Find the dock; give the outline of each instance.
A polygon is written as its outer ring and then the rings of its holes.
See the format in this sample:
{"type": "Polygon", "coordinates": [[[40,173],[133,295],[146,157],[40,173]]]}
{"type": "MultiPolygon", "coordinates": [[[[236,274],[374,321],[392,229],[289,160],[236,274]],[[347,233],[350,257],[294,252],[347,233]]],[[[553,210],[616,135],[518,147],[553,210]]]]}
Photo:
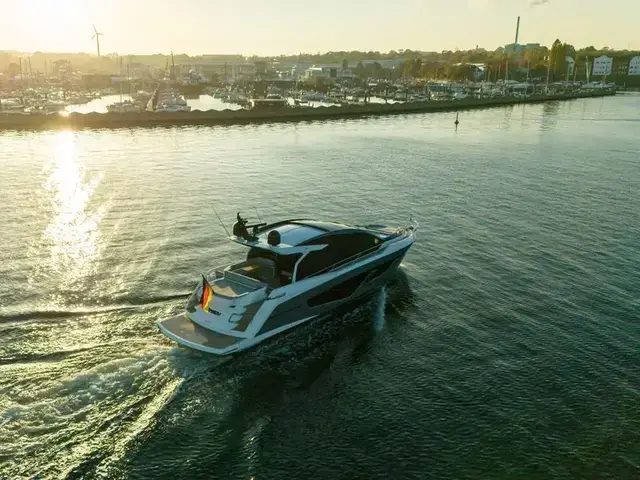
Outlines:
{"type": "Polygon", "coordinates": [[[422,113],[502,107],[510,105],[529,104],[553,101],[564,101],[582,98],[601,97],[615,95],[615,90],[596,90],[548,95],[534,95],[526,97],[473,98],[448,101],[435,101],[383,104],[369,104],[317,107],[266,108],[249,110],[219,110],[180,112],[156,112],[144,111],[137,113],[103,113],[35,114],[0,114],[0,130],[39,129],[50,129],[69,128],[74,129],[97,128],[149,127],[191,125],[232,125],[236,124],[307,121],[422,113]]]}

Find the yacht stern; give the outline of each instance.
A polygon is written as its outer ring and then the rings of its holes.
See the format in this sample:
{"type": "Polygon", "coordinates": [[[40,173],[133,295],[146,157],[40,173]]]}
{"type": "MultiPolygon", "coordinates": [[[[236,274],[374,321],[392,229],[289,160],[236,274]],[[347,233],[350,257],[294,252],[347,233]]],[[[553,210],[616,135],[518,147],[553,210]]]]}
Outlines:
{"type": "Polygon", "coordinates": [[[238,350],[239,344],[244,338],[224,334],[207,329],[195,323],[188,317],[186,312],[178,315],[164,319],[158,320],[156,324],[163,334],[181,345],[194,349],[209,353],[220,355],[227,355],[238,350]]]}

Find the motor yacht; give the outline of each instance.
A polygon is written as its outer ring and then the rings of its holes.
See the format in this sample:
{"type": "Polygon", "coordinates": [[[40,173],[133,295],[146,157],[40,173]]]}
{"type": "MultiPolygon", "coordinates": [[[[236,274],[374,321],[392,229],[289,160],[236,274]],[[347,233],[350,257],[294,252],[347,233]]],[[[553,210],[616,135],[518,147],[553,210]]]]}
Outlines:
{"type": "Polygon", "coordinates": [[[131,100],[127,100],[123,101],[117,102],[111,104],[106,107],[108,112],[113,113],[138,113],[142,111],[142,107],[140,104],[132,102],[131,100]]]}
{"type": "Polygon", "coordinates": [[[284,108],[289,106],[288,99],[283,97],[278,94],[270,94],[265,98],[255,98],[250,100],[249,104],[252,108],[257,109],[280,108],[284,108]]]}
{"type": "Polygon", "coordinates": [[[228,266],[214,269],[203,275],[187,301],[184,313],[156,321],[162,333],[182,346],[222,356],[240,352],[304,323],[328,317],[337,310],[355,303],[381,288],[397,269],[406,253],[414,242],[417,223],[411,219],[409,227],[393,228],[381,225],[352,226],[335,222],[301,219],[251,225],[238,213],[230,240],[248,248],[245,260],[228,266]]]}
{"type": "Polygon", "coordinates": [[[158,96],[154,111],[157,112],[190,112],[192,107],[187,105],[187,101],[174,89],[169,89],[161,92],[158,96]]]}
{"type": "Polygon", "coordinates": [[[312,92],[308,93],[305,93],[301,95],[301,100],[308,101],[323,101],[326,99],[326,95],[324,93],[320,92],[312,92]]]}
{"type": "Polygon", "coordinates": [[[171,103],[163,103],[156,106],[155,112],[191,112],[191,106],[171,103]]]}

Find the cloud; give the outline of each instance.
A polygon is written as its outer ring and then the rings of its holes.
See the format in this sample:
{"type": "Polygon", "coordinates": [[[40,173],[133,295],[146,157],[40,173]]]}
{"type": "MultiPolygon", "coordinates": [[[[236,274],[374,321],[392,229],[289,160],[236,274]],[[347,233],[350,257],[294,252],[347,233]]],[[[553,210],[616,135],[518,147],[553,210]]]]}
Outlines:
{"type": "Polygon", "coordinates": [[[531,0],[530,3],[531,6],[536,6],[543,5],[549,3],[550,0],[531,0]]]}

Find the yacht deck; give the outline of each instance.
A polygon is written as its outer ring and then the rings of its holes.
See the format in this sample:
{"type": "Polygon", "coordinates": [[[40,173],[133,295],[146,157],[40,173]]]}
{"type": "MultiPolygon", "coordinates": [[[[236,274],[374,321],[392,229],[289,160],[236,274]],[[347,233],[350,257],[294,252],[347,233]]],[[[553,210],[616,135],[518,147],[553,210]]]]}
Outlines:
{"type": "Polygon", "coordinates": [[[222,295],[226,297],[236,297],[256,290],[256,287],[250,287],[244,284],[230,280],[226,278],[220,278],[215,281],[212,285],[213,290],[214,294],[218,294],[222,295]]]}
{"type": "Polygon", "coordinates": [[[222,334],[204,328],[191,321],[184,313],[158,322],[159,328],[169,337],[181,344],[205,351],[212,351],[225,349],[237,343],[243,339],[236,337],[222,334]]]}

